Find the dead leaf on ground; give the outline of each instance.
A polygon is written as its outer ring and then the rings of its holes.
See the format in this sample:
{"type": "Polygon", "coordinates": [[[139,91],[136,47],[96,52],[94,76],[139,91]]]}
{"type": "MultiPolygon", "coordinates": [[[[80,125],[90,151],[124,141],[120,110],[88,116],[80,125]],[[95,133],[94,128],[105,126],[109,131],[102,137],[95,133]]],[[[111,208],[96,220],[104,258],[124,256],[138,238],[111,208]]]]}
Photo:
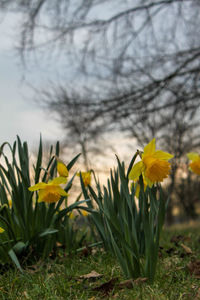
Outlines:
{"type": "Polygon", "coordinates": [[[93,248],[91,251],[92,256],[93,255],[96,255],[98,253],[98,249],[93,248]]]}
{"type": "Polygon", "coordinates": [[[200,287],[197,291],[196,295],[195,296],[194,300],[200,300],[200,287]]]}
{"type": "Polygon", "coordinates": [[[93,270],[93,271],[90,272],[90,273],[82,275],[77,278],[82,279],[86,279],[92,281],[94,281],[102,277],[103,275],[104,274],[100,274],[93,270]]]}
{"type": "Polygon", "coordinates": [[[191,275],[194,275],[194,277],[200,279],[200,260],[195,260],[197,261],[191,261],[187,266],[188,269],[191,275]]]}
{"type": "Polygon", "coordinates": [[[42,266],[43,266],[42,262],[40,261],[38,261],[38,263],[33,265],[27,266],[25,271],[27,271],[29,273],[36,273],[40,271],[42,266]]]}
{"type": "Polygon", "coordinates": [[[189,255],[193,253],[191,249],[192,248],[190,248],[182,243],[180,245],[184,250],[186,253],[187,254],[189,255]]]}
{"type": "Polygon", "coordinates": [[[104,295],[108,295],[113,289],[115,285],[117,280],[119,279],[117,278],[112,278],[111,280],[107,281],[107,282],[100,285],[92,289],[95,291],[99,291],[103,293],[104,295]]]}
{"type": "Polygon", "coordinates": [[[90,248],[86,246],[85,246],[80,253],[80,256],[87,257],[90,255],[92,250],[90,249],[92,248],[90,248]]]}
{"type": "Polygon", "coordinates": [[[126,288],[130,289],[134,287],[134,285],[138,285],[143,283],[147,281],[148,279],[149,278],[145,278],[141,277],[136,279],[135,280],[131,279],[123,281],[118,284],[118,287],[121,289],[126,288]]]}
{"type": "Polygon", "coordinates": [[[145,282],[149,279],[145,277],[141,277],[137,278],[135,281],[134,279],[134,284],[138,285],[139,284],[140,284],[145,282]]]}
{"type": "Polygon", "coordinates": [[[61,243],[57,242],[56,241],[56,246],[59,248],[63,248],[64,250],[65,247],[66,246],[61,243]]]}
{"type": "Polygon", "coordinates": [[[116,299],[119,300],[119,293],[117,293],[113,295],[112,298],[112,299],[116,299]]]}
{"type": "Polygon", "coordinates": [[[134,282],[134,280],[132,279],[128,279],[130,280],[126,280],[119,283],[118,286],[120,289],[126,288],[130,289],[133,288],[134,282]]]}

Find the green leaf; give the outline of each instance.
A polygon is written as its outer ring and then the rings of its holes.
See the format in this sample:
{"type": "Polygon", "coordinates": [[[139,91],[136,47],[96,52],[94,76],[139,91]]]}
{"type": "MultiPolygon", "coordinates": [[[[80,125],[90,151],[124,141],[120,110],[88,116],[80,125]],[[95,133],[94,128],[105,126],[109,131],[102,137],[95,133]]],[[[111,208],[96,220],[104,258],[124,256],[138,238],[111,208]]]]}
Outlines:
{"type": "Polygon", "coordinates": [[[23,269],[22,269],[18,259],[13,249],[10,249],[8,252],[8,254],[15,265],[22,273],[24,272],[23,269]]]}
{"type": "Polygon", "coordinates": [[[24,251],[26,250],[27,246],[28,245],[23,242],[20,241],[18,242],[14,245],[12,249],[14,250],[15,254],[19,255],[20,254],[24,251]]]}
{"type": "Polygon", "coordinates": [[[79,154],[74,157],[70,162],[70,164],[69,162],[67,166],[68,172],[70,170],[77,160],[81,154],[80,152],[79,154]]]}
{"type": "Polygon", "coordinates": [[[38,183],[40,175],[41,170],[42,158],[42,151],[43,153],[42,146],[42,138],[40,134],[40,139],[38,152],[36,165],[35,170],[35,184],[38,183]]]}
{"type": "Polygon", "coordinates": [[[39,234],[39,237],[42,237],[53,234],[58,232],[58,230],[53,228],[48,228],[46,229],[39,234]]]}

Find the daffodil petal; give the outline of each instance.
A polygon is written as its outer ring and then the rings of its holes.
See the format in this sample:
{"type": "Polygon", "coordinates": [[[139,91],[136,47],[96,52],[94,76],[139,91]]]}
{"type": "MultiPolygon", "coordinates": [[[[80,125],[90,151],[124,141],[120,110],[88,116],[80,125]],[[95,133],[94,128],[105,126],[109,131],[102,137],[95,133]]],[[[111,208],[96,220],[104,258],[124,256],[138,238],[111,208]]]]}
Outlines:
{"type": "Polygon", "coordinates": [[[156,147],[155,142],[155,138],[147,144],[144,148],[144,151],[143,155],[152,155],[155,151],[156,147]]]}
{"type": "Polygon", "coordinates": [[[60,176],[63,177],[68,177],[69,173],[67,168],[64,163],[60,162],[62,161],[57,161],[57,170],[60,176]]]}
{"type": "Polygon", "coordinates": [[[42,189],[45,189],[47,185],[47,184],[43,182],[39,182],[41,183],[38,183],[28,188],[30,192],[31,191],[34,191],[42,189]]]}
{"type": "MultiPolygon", "coordinates": [[[[151,188],[153,186],[153,182],[148,178],[144,175],[143,176],[145,181],[147,185],[151,188]]],[[[146,185],[145,189],[146,191],[146,187],[147,187],[146,185]]]]}
{"type": "Polygon", "coordinates": [[[73,219],[77,216],[71,211],[68,216],[70,219],[73,219]]]}
{"type": "Polygon", "coordinates": [[[1,226],[0,229],[0,233],[3,233],[5,231],[1,226]]]}
{"type": "Polygon", "coordinates": [[[87,213],[89,212],[85,210],[81,210],[82,215],[86,217],[87,217],[89,213],[87,213]]]}
{"type": "Polygon", "coordinates": [[[195,152],[190,152],[192,153],[188,153],[187,156],[189,159],[189,160],[194,161],[200,159],[200,158],[199,154],[195,152]]]}
{"type": "Polygon", "coordinates": [[[46,191],[44,190],[40,190],[38,194],[38,202],[42,202],[45,200],[43,200],[46,194],[46,191]]]}
{"type": "Polygon", "coordinates": [[[144,165],[142,161],[141,161],[137,163],[132,167],[132,168],[129,174],[129,179],[134,181],[137,180],[142,173],[144,169],[144,165]]]}
{"type": "Polygon", "coordinates": [[[135,196],[139,199],[140,190],[140,186],[139,183],[136,183],[136,185],[135,196]]]}
{"type": "Polygon", "coordinates": [[[59,176],[61,177],[57,177],[53,179],[53,180],[48,183],[48,184],[52,185],[56,185],[65,184],[67,183],[67,178],[65,177],[59,176]]]}
{"type": "Polygon", "coordinates": [[[63,189],[61,187],[58,186],[55,188],[55,192],[59,193],[61,196],[66,196],[64,197],[68,196],[67,192],[63,189]]]}
{"type": "Polygon", "coordinates": [[[160,150],[156,151],[153,155],[153,159],[154,158],[162,160],[168,160],[174,157],[174,156],[166,152],[164,152],[160,150]]]}

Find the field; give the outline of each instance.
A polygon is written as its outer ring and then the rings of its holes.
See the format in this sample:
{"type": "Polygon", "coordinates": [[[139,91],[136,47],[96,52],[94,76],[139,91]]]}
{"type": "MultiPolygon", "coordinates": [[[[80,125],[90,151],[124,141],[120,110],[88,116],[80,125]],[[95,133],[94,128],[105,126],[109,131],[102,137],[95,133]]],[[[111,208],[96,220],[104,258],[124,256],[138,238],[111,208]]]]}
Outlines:
{"type": "Polygon", "coordinates": [[[200,299],[200,233],[199,229],[200,223],[192,224],[194,225],[174,227],[164,230],[161,239],[158,267],[155,281],[153,285],[149,285],[145,278],[140,278],[134,281],[126,280],[114,258],[99,248],[93,248],[92,251],[85,249],[77,254],[67,256],[62,248],[55,257],[51,257],[45,262],[40,261],[26,268],[23,275],[15,269],[5,267],[1,269],[0,292],[0,299],[11,299],[15,300],[24,299],[44,299],[48,300],[67,299],[87,299],[91,300],[100,299],[145,299],[157,300],[168,299],[200,299]]]}

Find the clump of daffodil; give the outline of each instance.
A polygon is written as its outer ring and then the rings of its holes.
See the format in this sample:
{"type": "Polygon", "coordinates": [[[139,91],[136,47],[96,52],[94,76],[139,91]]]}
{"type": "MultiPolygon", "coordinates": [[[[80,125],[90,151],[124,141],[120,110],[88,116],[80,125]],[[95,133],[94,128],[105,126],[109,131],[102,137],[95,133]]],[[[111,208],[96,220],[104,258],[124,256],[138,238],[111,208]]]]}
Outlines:
{"type": "Polygon", "coordinates": [[[0,229],[0,233],[3,233],[5,231],[1,226],[0,229]]]}
{"type": "Polygon", "coordinates": [[[91,184],[91,171],[87,171],[89,172],[80,172],[79,174],[76,175],[80,177],[80,173],[82,173],[81,174],[83,181],[85,187],[91,184]]]}
{"type": "Polygon", "coordinates": [[[57,202],[61,197],[62,196],[66,197],[68,195],[64,189],[60,187],[61,184],[65,184],[67,181],[68,180],[64,177],[58,177],[54,179],[47,182],[49,183],[42,182],[38,183],[37,184],[30,187],[29,188],[30,191],[35,191],[39,190],[38,196],[38,202],[42,202],[51,203],[57,202]]]}
{"type": "Polygon", "coordinates": [[[190,152],[192,153],[188,153],[187,156],[191,162],[189,165],[190,168],[195,174],[200,175],[200,156],[199,154],[195,152],[190,152]]]}
{"type": "Polygon", "coordinates": [[[69,173],[67,168],[65,164],[58,158],[57,159],[57,169],[59,176],[64,177],[66,177],[66,179],[69,175],[69,173]]]}
{"type": "Polygon", "coordinates": [[[144,147],[144,151],[142,152],[138,152],[141,158],[141,161],[140,161],[133,166],[129,174],[129,179],[135,181],[139,179],[140,175],[142,175],[144,180],[149,187],[152,187],[153,184],[157,182],[161,182],[164,180],[163,179],[167,178],[170,172],[170,163],[167,161],[172,158],[174,156],[166,152],[164,152],[160,150],[156,150],[155,137],[151,142],[144,147]]]}

